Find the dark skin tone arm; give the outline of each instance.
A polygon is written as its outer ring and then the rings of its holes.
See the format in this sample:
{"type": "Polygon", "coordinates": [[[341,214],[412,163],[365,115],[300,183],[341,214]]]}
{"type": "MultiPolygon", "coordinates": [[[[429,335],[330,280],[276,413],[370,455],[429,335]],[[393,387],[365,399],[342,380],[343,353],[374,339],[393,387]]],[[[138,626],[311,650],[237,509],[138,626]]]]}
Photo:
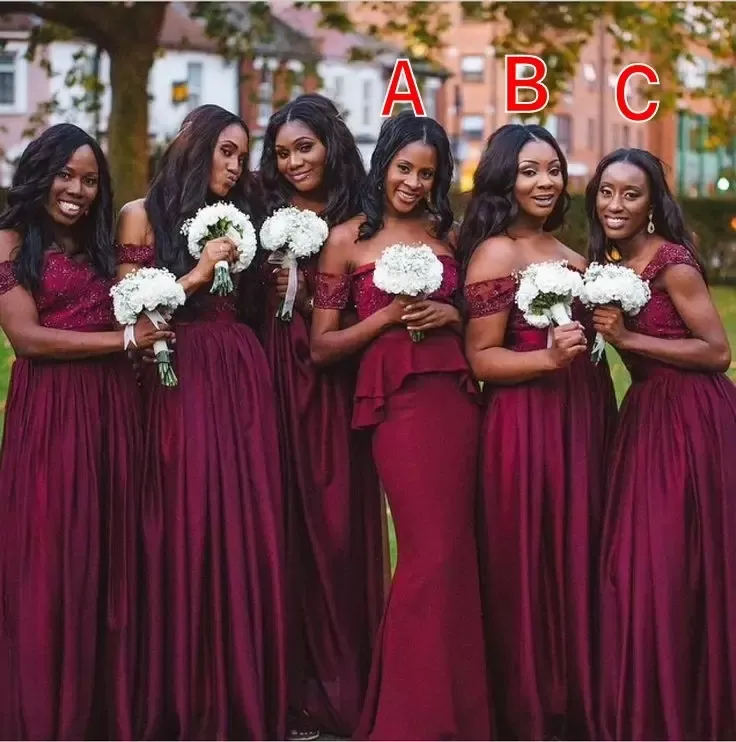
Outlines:
{"type": "MultiPolygon", "coordinates": [[[[553,345],[546,349],[523,352],[514,351],[503,347],[510,310],[506,310],[488,316],[470,319],[466,331],[466,354],[474,374],[478,380],[503,385],[513,385],[523,383],[566,367],[579,355],[587,350],[583,327],[577,322],[553,329],[553,345]]],[[[475,252],[468,268],[466,283],[474,283],[507,276],[524,266],[518,265],[518,251],[509,237],[494,237],[481,244],[475,252]]]]}
{"type": "Polygon", "coordinates": [[[664,269],[658,278],[659,286],[667,292],[681,318],[692,334],[693,338],[679,339],[666,339],[636,333],[625,328],[623,312],[619,308],[599,307],[594,312],[594,323],[596,330],[602,334],[606,341],[623,351],[635,353],[685,369],[719,372],[727,371],[731,362],[731,353],[726,332],[717,310],[714,305],[706,284],[701,275],[695,268],[687,265],[671,265],[664,269]]]}
{"type": "MultiPolygon", "coordinates": [[[[392,326],[402,324],[401,316],[405,313],[406,301],[397,297],[388,305],[365,319],[345,327],[341,321],[342,310],[314,308],[312,317],[310,349],[312,361],[317,365],[329,365],[348,357],[361,350],[385,330],[392,326]]],[[[342,225],[332,231],[320,254],[318,270],[324,273],[343,275],[352,272],[355,266],[353,251],[354,229],[349,225],[342,225]]]]}
{"type": "MultiPolygon", "coordinates": [[[[123,351],[124,347],[123,330],[100,332],[80,332],[44,327],[40,323],[35,302],[31,294],[23,286],[16,286],[0,296],[0,326],[8,338],[17,357],[30,358],[48,358],[68,360],[102,356],[123,351]]],[[[151,347],[156,340],[167,340],[173,337],[173,333],[165,327],[157,330],[145,316],[135,324],[135,340],[141,347],[151,347]]],[[[0,235],[0,261],[14,260],[22,240],[18,234],[4,230],[0,235]]]]}

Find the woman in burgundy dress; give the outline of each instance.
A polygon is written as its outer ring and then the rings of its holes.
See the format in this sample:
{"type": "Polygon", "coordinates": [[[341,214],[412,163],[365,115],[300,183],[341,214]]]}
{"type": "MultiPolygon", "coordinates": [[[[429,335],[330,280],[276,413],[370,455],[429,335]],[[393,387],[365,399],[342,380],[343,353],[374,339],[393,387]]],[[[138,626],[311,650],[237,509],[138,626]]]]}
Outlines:
{"type": "Polygon", "coordinates": [[[143,510],[145,601],[141,627],[143,649],[136,710],[138,739],[282,739],[285,716],[285,639],[283,506],[275,406],[266,355],[252,330],[236,320],[236,295],[217,296],[210,293],[215,262],[234,259],[233,245],[226,238],[209,241],[197,263],[190,256],[179,228],[203,206],[223,199],[252,214],[247,163],[249,136],[244,121],[218,106],[208,105],[193,110],[164,154],[146,198],[126,204],[119,217],[118,232],[120,273],[141,265],[165,266],[176,275],[189,297],[171,319],[178,335],[174,363],[178,387],[162,387],[152,366],[143,369],[145,440],[143,510]]]}
{"type": "Polygon", "coordinates": [[[590,739],[595,721],[594,689],[595,583],[605,478],[605,459],[616,411],[613,387],[605,359],[596,367],[590,358],[592,316],[577,302],[573,307],[573,323],[555,328],[548,348],[548,330],[529,326],[515,303],[516,273],[533,263],[566,260],[574,270],[584,270],[586,261],[551,234],[562,224],[567,204],[567,164],[559,145],[549,132],[538,126],[505,125],[490,138],[475,175],[473,191],[459,239],[467,269],[465,293],[469,318],[465,347],[476,377],[484,383],[486,410],[482,431],[479,530],[481,575],[489,670],[501,739],[590,739]]]}
{"type": "Polygon", "coordinates": [[[652,298],[637,316],[624,318],[616,308],[598,308],[594,314],[595,328],[619,350],[633,380],[624,400],[612,454],[611,474],[604,525],[601,567],[602,691],[600,739],[736,739],[736,514],[736,386],[725,376],[731,357],[727,336],[709,293],[702,268],[680,210],[670,192],[661,163],[647,151],[628,149],[616,151],[602,160],[586,191],[586,206],[591,228],[591,258],[603,263],[615,258],[649,282],[652,298]]]}
{"type": "Polygon", "coordinates": [[[326,365],[361,352],[353,415],[353,427],[371,431],[374,459],[393,514],[398,543],[398,560],[375,650],[366,701],[354,738],[359,739],[486,740],[490,736],[475,538],[473,528],[480,412],[477,391],[462,350],[462,320],[452,301],[458,289],[458,268],[447,240],[452,221],[448,198],[453,166],[447,135],[436,121],[406,112],[387,120],[382,127],[363,192],[363,214],[334,229],[321,253],[312,326],[312,359],[326,365]],[[426,300],[408,302],[380,291],[373,282],[373,270],[384,248],[396,243],[425,243],[440,258],[444,268],[441,288],[426,300]],[[341,329],[340,316],[351,301],[357,309],[358,323],[341,329]],[[426,332],[423,342],[412,342],[408,329],[426,332]]]}
{"type": "MultiPolygon", "coordinates": [[[[135,580],[135,523],[139,492],[138,463],[142,451],[137,386],[124,352],[123,330],[116,329],[109,292],[114,280],[113,217],[110,176],[105,158],[97,143],[78,127],[64,123],[46,130],[22,153],[0,221],[0,324],[15,353],[7,403],[0,467],[0,739],[131,739],[130,695],[132,690],[135,580]]],[[[174,335],[163,326],[159,331],[145,318],[133,329],[139,348],[174,335]]]]}
{"type": "MultiPolygon", "coordinates": [[[[288,272],[264,260],[260,271],[266,286],[266,311],[261,333],[275,383],[278,408],[287,517],[287,602],[289,609],[288,661],[290,713],[288,734],[290,739],[316,739],[319,728],[340,736],[350,736],[355,729],[364,699],[374,640],[383,609],[382,497],[370,450],[370,441],[364,431],[351,431],[352,396],[355,386],[355,364],[351,358],[325,370],[314,366],[308,353],[316,257],[298,267],[298,289],[293,317],[288,323],[275,316],[288,284],[288,272]]],[[[259,173],[268,214],[286,205],[315,211],[332,227],[356,215],[365,169],[353,137],[333,103],[318,94],[301,95],[273,115],[266,130],[259,173]]]]}

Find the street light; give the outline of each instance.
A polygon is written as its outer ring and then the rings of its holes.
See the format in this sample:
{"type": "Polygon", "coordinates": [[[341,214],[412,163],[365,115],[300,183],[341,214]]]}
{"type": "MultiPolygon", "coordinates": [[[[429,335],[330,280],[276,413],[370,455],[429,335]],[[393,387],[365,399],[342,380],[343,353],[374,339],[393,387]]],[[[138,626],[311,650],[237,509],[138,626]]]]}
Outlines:
{"type": "Polygon", "coordinates": [[[725,191],[729,190],[730,184],[728,178],[724,177],[720,177],[717,182],[716,186],[719,191],[725,191]]]}

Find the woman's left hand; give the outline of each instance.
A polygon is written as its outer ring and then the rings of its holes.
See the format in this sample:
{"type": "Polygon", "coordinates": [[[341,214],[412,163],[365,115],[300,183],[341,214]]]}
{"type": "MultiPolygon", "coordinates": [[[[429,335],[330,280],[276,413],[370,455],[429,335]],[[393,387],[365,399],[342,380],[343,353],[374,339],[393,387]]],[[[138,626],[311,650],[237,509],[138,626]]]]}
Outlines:
{"type": "Polygon", "coordinates": [[[625,326],[624,321],[623,312],[619,307],[599,306],[593,311],[593,323],[596,331],[600,333],[609,344],[622,348],[625,344],[626,340],[630,333],[625,326]]]}
{"type": "Polygon", "coordinates": [[[459,322],[461,318],[458,309],[452,305],[430,300],[412,301],[407,305],[402,319],[405,323],[408,331],[425,331],[442,327],[459,322]]]}

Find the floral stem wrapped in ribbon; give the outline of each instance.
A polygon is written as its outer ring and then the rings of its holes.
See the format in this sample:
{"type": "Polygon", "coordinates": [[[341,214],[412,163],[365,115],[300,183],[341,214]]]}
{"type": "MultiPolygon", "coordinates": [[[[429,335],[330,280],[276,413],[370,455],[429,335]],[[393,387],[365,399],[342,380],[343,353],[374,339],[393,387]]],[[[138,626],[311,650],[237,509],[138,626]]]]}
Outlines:
{"type": "Polygon", "coordinates": [[[230,274],[241,272],[249,266],[255,256],[257,245],[255,230],[249,217],[231,204],[226,202],[220,202],[199,209],[196,215],[182,224],[181,233],[187,237],[189,252],[195,259],[199,259],[206,244],[213,239],[226,237],[234,243],[237,253],[237,260],[231,265],[226,261],[220,261],[216,264],[213,282],[211,289],[211,294],[226,295],[232,293],[234,287],[230,274]]]}
{"type": "MultiPolygon", "coordinates": [[[[625,315],[636,316],[651,298],[651,292],[648,282],[644,281],[634,270],[623,265],[591,263],[583,277],[583,287],[580,298],[586,306],[614,306],[620,308],[625,315]]],[[[597,332],[591,355],[595,365],[599,362],[605,349],[605,340],[601,334],[597,332]]]]}
{"type": "MultiPolygon", "coordinates": [[[[124,328],[125,348],[135,344],[134,326],[143,312],[158,329],[165,321],[163,314],[170,315],[187,301],[185,291],[170,271],[160,268],[141,268],[128,274],[110,290],[115,318],[124,328]]],[[[171,363],[171,352],[165,340],[157,340],[153,347],[160,380],[163,386],[170,387],[177,386],[178,382],[171,363]]]]}
{"type": "Polygon", "coordinates": [[[328,237],[329,229],[327,223],[311,210],[304,210],[294,207],[285,207],[278,210],[264,221],[260,231],[261,246],[271,253],[267,262],[289,271],[287,290],[277,312],[277,317],[286,322],[291,321],[298,287],[297,267],[299,259],[305,259],[317,254],[328,237]]]}
{"type": "Polygon", "coordinates": [[[519,283],[516,295],[516,303],[528,324],[538,328],[549,328],[547,346],[551,346],[553,337],[552,332],[553,325],[561,326],[573,322],[571,310],[573,299],[579,296],[582,290],[582,275],[567,267],[567,261],[557,261],[534,263],[519,273],[519,283]]]}
{"type": "MultiPolygon", "coordinates": [[[[384,249],[381,257],[376,261],[373,279],[375,286],[385,292],[392,295],[424,299],[439,289],[443,279],[443,264],[427,244],[411,245],[398,243],[384,249]]],[[[424,337],[424,331],[410,331],[411,340],[419,343],[424,337]]]]}

